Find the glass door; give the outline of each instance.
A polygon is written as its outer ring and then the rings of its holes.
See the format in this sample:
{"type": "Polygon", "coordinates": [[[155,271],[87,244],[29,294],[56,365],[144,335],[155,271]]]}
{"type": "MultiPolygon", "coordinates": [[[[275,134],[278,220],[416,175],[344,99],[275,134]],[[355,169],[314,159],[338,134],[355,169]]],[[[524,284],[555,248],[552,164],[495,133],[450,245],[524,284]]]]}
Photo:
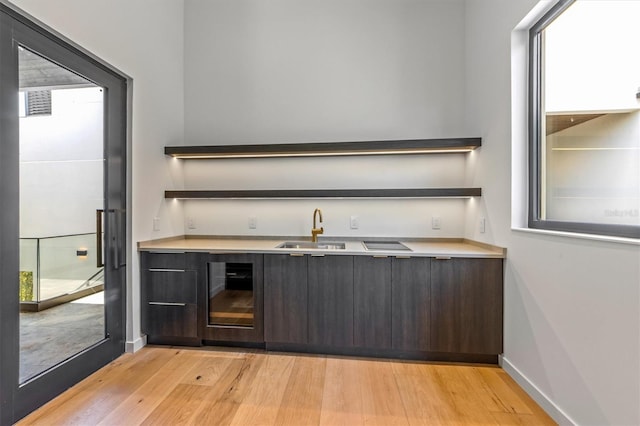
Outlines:
{"type": "Polygon", "coordinates": [[[209,312],[208,325],[213,326],[243,327],[254,328],[254,290],[253,263],[223,262],[209,262],[209,295],[208,302],[209,312]]]}
{"type": "Polygon", "coordinates": [[[14,398],[4,398],[0,407],[0,424],[15,421],[124,352],[125,215],[126,81],[99,63],[3,7],[0,24],[0,113],[0,173],[3,208],[0,224],[0,287],[4,296],[0,303],[2,350],[0,354],[0,371],[3,395],[11,393],[14,398]]]}
{"type": "Polygon", "coordinates": [[[103,145],[104,89],[20,45],[18,49],[19,92],[19,163],[20,223],[20,356],[19,377],[22,384],[106,338],[104,302],[104,269],[96,238],[96,212],[104,212],[104,152],[103,145]]]}
{"type": "Polygon", "coordinates": [[[203,334],[204,340],[213,342],[226,341],[243,342],[249,344],[256,343],[260,344],[264,343],[263,319],[263,307],[264,303],[263,288],[263,256],[259,254],[211,254],[207,266],[207,291],[205,327],[203,334]]]}

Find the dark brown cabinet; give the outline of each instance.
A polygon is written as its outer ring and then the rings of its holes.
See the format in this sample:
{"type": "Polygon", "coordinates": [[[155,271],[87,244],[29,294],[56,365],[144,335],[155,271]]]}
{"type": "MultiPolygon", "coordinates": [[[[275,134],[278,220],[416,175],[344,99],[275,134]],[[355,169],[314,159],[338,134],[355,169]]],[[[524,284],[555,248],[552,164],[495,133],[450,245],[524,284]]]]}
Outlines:
{"type": "Polygon", "coordinates": [[[199,344],[198,313],[198,294],[197,275],[196,271],[187,269],[187,261],[185,253],[151,253],[143,252],[141,256],[142,276],[141,288],[142,304],[142,330],[148,337],[149,343],[199,344]]]}
{"type": "Polygon", "coordinates": [[[376,350],[389,349],[404,351],[429,351],[431,258],[380,257],[356,256],[354,260],[354,346],[376,350]]]}
{"type": "Polygon", "coordinates": [[[355,256],[353,269],[354,281],[354,345],[358,347],[381,349],[391,349],[392,337],[392,259],[388,257],[355,256]]]}
{"type": "Polygon", "coordinates": [[[430,303],[431,281],[431,258],[416,257],[412,258],[398,258],[393,259],[392,263],[391,316],[391,322],[392,348],[396,350],[411,351],[429,351],[430,321],[431,308],[430,303]]]}
{"type": "Polygon", "coordinates": [[[268,255],[264,255],[264,288],[265,342],[300,344],[306,344],[308,340],[308,323],[307,319],[308,299],[307,270],[308,265],[307,256],[296,256],[287,254],[277,255],[268,255]]]}
{"type": "Polygon", "coordinates": [[[344,348],[353,346],[354,283],[353,278],[353,256],[326,255],[328,256],[308,256],[308,341],[310,345],[344,348]]]}
{"type": "Polygon", "coordinates": [[[454,258],[452,259],[433,259],[431,267],[431,306],[430,347],[433,352],[484,354],[498,354],[502,352],[503,288],[503,259],[484,259],[454,258]]]}
{"type": "Polygon", "coordinates": [[[142,252],[141,256],[142,276],[142,328],[150,343],[187,344],[199,345],[205,342],[232,342],[263,345],[278,350],[296,350],[345,354],[414,357],[430,359],[495,362],[495,356],[502,352],[503,290],[503,258],[450,258],[363,256],[319,254],[248,254],[158,253],[142,252]]]}
{"type": "Polygon", "coordinates": [[[287,255],[265,255],[264,268],[265,294],[265,342],[274,344],[307,345],[337,348],[347,348],[353,346],[353,315],[354,309],[353,256],[337,256],[287,255]]]}

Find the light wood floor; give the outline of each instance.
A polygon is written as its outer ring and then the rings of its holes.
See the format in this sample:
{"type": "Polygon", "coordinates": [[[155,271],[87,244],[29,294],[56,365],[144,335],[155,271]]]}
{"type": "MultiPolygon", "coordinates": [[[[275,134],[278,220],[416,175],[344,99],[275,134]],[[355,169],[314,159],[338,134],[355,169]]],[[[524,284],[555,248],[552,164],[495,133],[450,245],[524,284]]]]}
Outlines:
{"type": "Polygon", "coordinates": [[[217,348],[193,349],[162,347],[146,347],[136,353],[124,355],[27,417],[19,425],[137,425],[141,424],[192,425],[440,425],[542,425],[554,423],[515,383],[502,369],[496,367],[442,364],[342,357],[312,356],[221,349],[217,348]]]}

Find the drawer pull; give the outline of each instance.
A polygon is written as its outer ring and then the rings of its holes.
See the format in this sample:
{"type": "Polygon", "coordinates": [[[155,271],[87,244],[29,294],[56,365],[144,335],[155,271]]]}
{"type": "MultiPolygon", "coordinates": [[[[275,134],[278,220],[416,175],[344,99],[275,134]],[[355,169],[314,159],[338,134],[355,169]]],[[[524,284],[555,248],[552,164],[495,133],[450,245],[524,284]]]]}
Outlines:
{"type": "Polygon", "coordinates": [[[185,307],[186,305],[186,303],[182,303],[166,302],[148,302],[149,305],[164,306],[176,306],[185,307]]]}
{"type": "Polygon", "coordinates": [[[155,268],[151,268],[147,270],[151,272],[187,272],[183,269],[173,269],[155,268]]]}
{"type": "Polygon", "coordinates": [[[289,255],[292,257],[304,257],[304,254],[302,253],[290,253],[289,255]]]}
{"type": "Polygon", "coordinates": [[[396,259],[411,259],[411,256],[395,256],[396,259]]]}
{"type": "Polygon", "coordinates": [[[449,256],[436,256],[435,259],[438,260],[451,260],[451,257],[449,256]]]}
{"type": "Polygon", "coordinates": [[[371,257],[375,258],[384,259],[384,258],[388,258],[388,256],[386,255],[374,255],[371,257]]]}

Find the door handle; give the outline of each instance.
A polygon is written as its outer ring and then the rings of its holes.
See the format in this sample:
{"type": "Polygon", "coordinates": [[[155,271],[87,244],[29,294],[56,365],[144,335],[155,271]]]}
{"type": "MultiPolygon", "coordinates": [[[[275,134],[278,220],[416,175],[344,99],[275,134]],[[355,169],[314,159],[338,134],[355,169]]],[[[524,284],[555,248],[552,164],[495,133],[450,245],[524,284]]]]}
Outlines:
{"type": "Polygon", "coordinates": [[[123,238],[122,234],[124,229],[122,224],[126,221],[123,218],[125,211],[112,209],[108,210],[106,218],[108,221],[107,233],[103,232],[103,226],[105,218],[105,209],[96,209],[96,247],[97,255],[96,266],[100,268],[105,266],[104,259],[104,251],[107,250],[108,258],[112,259],[113,267],[116,270],[125,265],[123,252],[124,248],[123,238]],[[109,240],[105,243],[103,239],[105,235],[109,236],[109,240]]]}
{"type": "Polygon", "coordinates": [[[111,256],[114,271],[117,270],[126,265],[124,251],[124,241],[126,238],[123,234],[125,229],[124,225],[126,221],[125,216],[125,210],[119,209],[108,209],[109,231],[109,253],[111,256]]]}
{"type": "Polygon", "coordinates": [[[96,249],[97,253],[96,266],[99,268],[104,267],[103,256],[103,217],[104,209],[96,209],[96,249]]]}

